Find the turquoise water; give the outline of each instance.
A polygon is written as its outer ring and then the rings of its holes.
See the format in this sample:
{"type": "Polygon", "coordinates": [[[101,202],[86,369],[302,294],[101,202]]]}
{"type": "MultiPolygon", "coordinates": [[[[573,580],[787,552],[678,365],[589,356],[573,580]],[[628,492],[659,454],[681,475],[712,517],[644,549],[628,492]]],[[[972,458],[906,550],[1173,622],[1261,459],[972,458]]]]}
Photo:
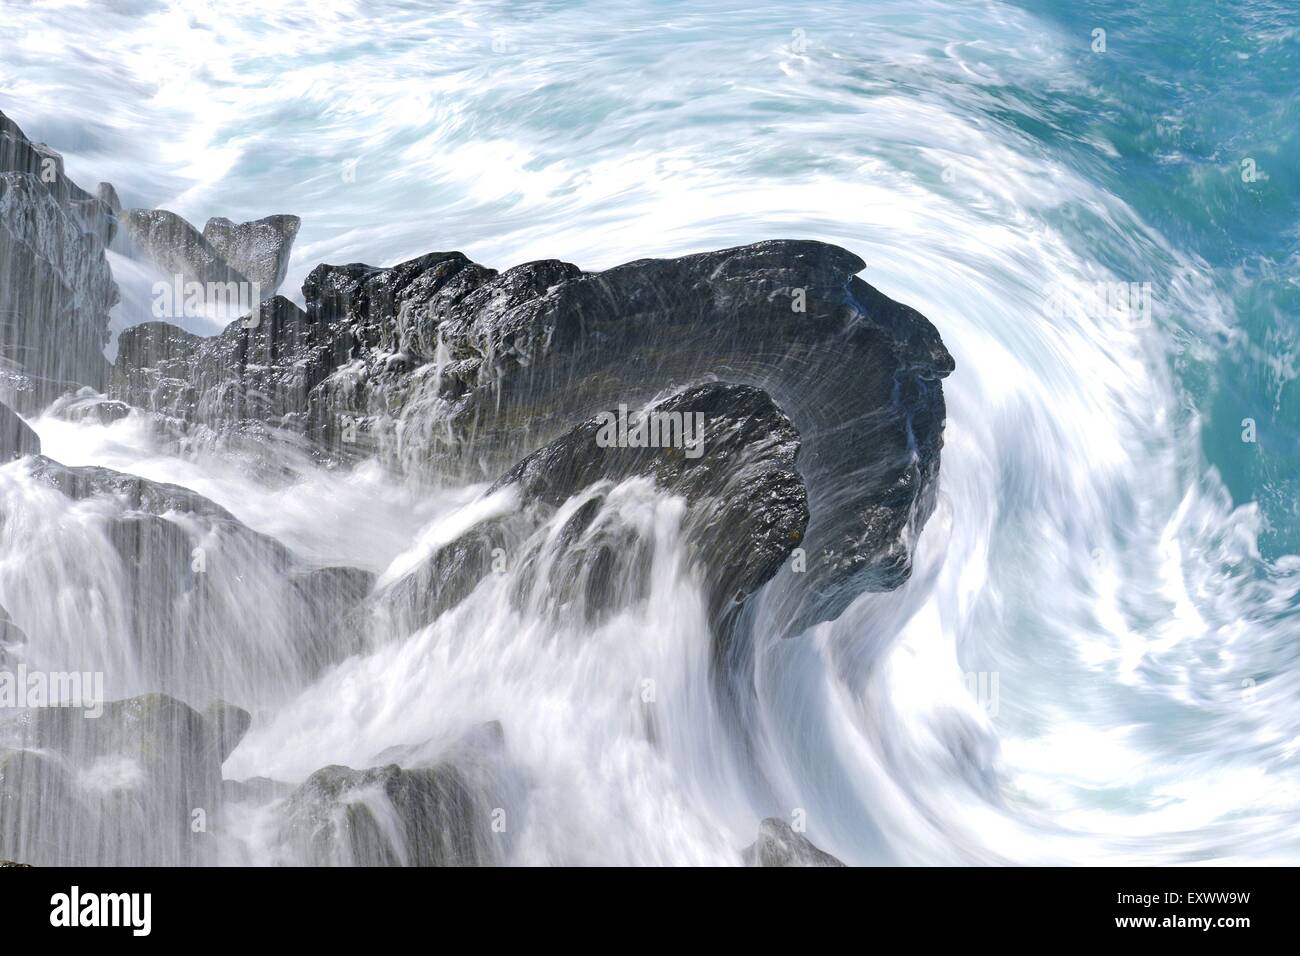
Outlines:
{"type": "MultiPolygon", "coordinates": [[[[1300,237],[1300,97],[1300,11],[1291,3],[1235,4],[1147,3],[1135,6],[1102,3],[1032,4],[1028,8],[1074,35],[1090,40],[1093,27],[1107,29],[1107,52],[1093,53],[1090,42],[1080,42],[1074,63],[1092,85],[1087,96],[1049,104],[1055,129],[1038,134],[1055,148],[1067,150],[1172,243],[1202,259],[1208,280],[1230,301],[1236,320],[1232,336],[1212,336],[1205,343],[1213,353],[1198,360],[1184,353],[1174,362],[1191,402],[1203,419],[1202,446],[1237,502],[1257,501],[1268,520],[1260,548],[1269,557],[1300,551],[1300,237]],[[1113,144],[1120,155],[1089,164],[1089,149],[1071,150],[1072,141],[1096,133],[1113,144]],[[1257,421],[1258,444],[1242,445],[1242,419],[1257,421]],[[1253,159],[1258,173],[1254,182],[1244,182],[1242,163],[1253,159]]],[[[1196,323],[1171,315],[1170,333],[1182,341],[1197,335],[1196,323]]]]}
{"type": "MultiPolygon", "coordinates": [[[[166,206],[197,222],[289,212],[304,217],[287,289],[320,261],[386,263],[450,247],[495,267],[552,256],[590,268],[783,236],[834,241],[864,257],[867,281],[928,315],[955,356],[939,506],[918,547],[916,575],[899,593],[864,597],[836,623],[798,640],[760,643],[754,690],[761,718],[750,751],[734,750],[683,662],[684,705],[664,729],[682,750],[650,760],[617,730],[626,675],[617,655],[591,666],[612,683],[576,685],[561,663],[499,639],[535,666],[534,694],[518,694],[490,655],[466,673],[443,673],[430,634],[309,689],[240,745],[227,772],[290,778],[394,744],[458,721],[500,719],[543,808],[572,810],[561,822],[541,811],[526,841],[528,862],[571,860],[575,834],[616,862],[719,862],[750,839],[759,817],[805,810],[816,843],[858,863],[1296,861],[1300,856],[1300,319],[1300,178],[1295,161],[1300,80],[1300,12],[1287,4],[826,2],[810,7],[739,2],[316,2],[309,15],[274,2],[0,5],[0,108],[64,152],[74,179],[115,181],[127,205],[166,206]],[[1150,310],[1138,316],[1095,307],[1077,293],[1098,283],[1149,286],[1150,310]],[[349,709],[324,705],[339,689],[407,702],[383,721],[357,726],[349,709]],[[426,699],[431,685],[460,702],[453,714],[426,699]]],[[[60,458],[110,465],[196,486],[258,528],[344,561],[349,546],[392,557],[419,532],[384,512],[381,493],[320,477],[292,505],[244,476],[161,456],[131,430],[80,430],[45,421],[42,435],[60,458]]],[[[114,325],[143,321],[150,278],[115,260],[125,295],[114,325]]],[[[692,635],[674,633],[661,666],[696,659],[692,635]]]]}

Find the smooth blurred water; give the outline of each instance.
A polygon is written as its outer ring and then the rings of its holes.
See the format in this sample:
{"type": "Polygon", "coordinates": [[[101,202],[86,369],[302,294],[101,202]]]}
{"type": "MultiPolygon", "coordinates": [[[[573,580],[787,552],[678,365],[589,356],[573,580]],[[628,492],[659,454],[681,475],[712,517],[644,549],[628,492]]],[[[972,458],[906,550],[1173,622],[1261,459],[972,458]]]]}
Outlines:
{"type": "MultiPolygon", "coordinates": [[[[356,660],[263,713],[225,772],[300,779],[316,767],[500,718],[532,807],[513,856],[517,862],[723,862],[753,837],[759,817],[805,811],[813,841],[850,862],[1295,861],[1300,834],[1300,504],[1299,175],[1300,14],[1290,4],[825,2],[812,7],[732,2],[278,3],[0,3],[0,108],[64,153],[74,180],[113,180],[127,205],[164,206],[192,219],[302,215],[288,288],[320,261],[384,263],[452,247],[494,267],[553,256],[590,268],[783,236],[836,241],[867,260],[866,280],[929,316],[955,356],[939,508],[922,538],[914,579],[896,594],[865,596],[837,622],[793,642],[760,634],[745,747],[711,710],[696,596],[674,573],[671,515],[638,498],[625,506],[659,529],[654,601],[645,616],[568,644],[481,594],[432,627],[356,660]],[[1100,281],[1152,284],[1153,321],[1051,305],[1057,289],[1100,281]],[[626,700],[646,670],[663,675],[662,748],[648,751],[626,700]],[[1258,442],[1241,441],[1245,418],[1255,419],[1258,442]]],[[[421,503],[376,475],[306,477],[296,489],[266,489],[218,463],[168,459],[131,422],[95,430],[44,420],[37,425],[56,459],[107,464],[196,487],[253,525],[321,559],[381,569],[470,496],[421,503]]],[[[0,565],[0,603],[12,604],[16,579],[0,565]]],[[[127,296],[117,326],[146,319],[127,296]]],[[[246,852],[268,863],[251,820],[246,852]]]]}

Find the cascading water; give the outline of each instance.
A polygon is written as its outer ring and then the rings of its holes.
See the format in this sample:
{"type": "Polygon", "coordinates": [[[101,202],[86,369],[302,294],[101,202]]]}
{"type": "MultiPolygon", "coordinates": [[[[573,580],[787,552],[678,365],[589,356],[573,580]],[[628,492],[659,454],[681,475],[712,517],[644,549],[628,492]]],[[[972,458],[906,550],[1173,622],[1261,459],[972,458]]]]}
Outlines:
{"type": "MultiPolygon", "coordinates": [[[[1176,6],[1141,26],[1110,2],[1056,15],[1029,4],[823,4],[813,13],[744,4],[445,4],[318,2],[309,22],[270,3],[196,1],[105,11],[92,4],[2,5],[0,106],[64,153],[70,177],[113,180],[129,205],[245,219],[285,210],[304,217],[284,293],[292,297],[317,262],[397,262],[443,247],[498,267],[550,255],[591,269],[786,236],[830,241],[862,256],[872,285],[930,317],[953,356],[937,505],[915,544],[911,579],[894,591],[861,593],[834,619],[788,634],[802,579],[780,572],[750,601],[743,647],[716,648],[708,588],[691,560],[684,500],[635,477],[606,483],[526,520],[512,491],[435,473],[403,477],[373,461],[337,470],[286,444],[271,475],[217,446],[169,444],[138,412],[108,425],[33,411],[45,455],[65,466],[99,466],[196,491],[231,516],[160,509],[168,568],[144,567],[123,541],[121,497],[62,495],[24,459],[0,467],[0,604],[29,639],[14,651],[34,671],[102,671],[109,700],[163,691],[201,710],[220,698],[250,711],[253,725],[220,767],[226,781],[264,781],[226,802],[214,843],[190,858],[175,843],[77,825],[47,836],[50,855],[115,862],[414,862],[420,852],[381,780],[313,777],[322,767],[455,766],[468,782],[456,812],[500,823],[483,859],[509,864],[737,864],[763,818],[803,819],[813,843],[848,863],[1295,862],[1297,841],[1300,553],[1296,290],[1295,83],[1300,23],[1282,4],[1239,4],[1215,41],[1183,33],[1176,6]],[[493,520],[511,521],[509,559],[428,622],[404,616],[384,599],[439,546],[493,520]],[[372,807],[378,833],[343,853],[284,836],[288,794],[310,777],[372,807]],[[321,592],[302,583],[314,570],[345,567],[374,576],[335,651],[319,649],[321,592]],[[578,545],[643,555],[588,586],[564,529],[598,492],[578,545]],[[1094,283],[1151,284],[1150,313],[1088,306],[1094,283]],[[173,581],[206,561],[202,594],[173,581]],[[1198,87],[1181,61],[1189,48],[1204,52],[1198,87]],[[1267,176],[1247,183],[1238,162],[1249,157],[1267,176]]],[[[115,331],[146,321],[151,274],[114,251],[115,331]]],[[[454,439],[432,400],[405,408],[395,460],[454,439]]],[[[67,768],[79,793],[116,793],[142,769],[91,755],[67,768]]],[[[433,388],[457,357],[438,339],[433,388]]]]}

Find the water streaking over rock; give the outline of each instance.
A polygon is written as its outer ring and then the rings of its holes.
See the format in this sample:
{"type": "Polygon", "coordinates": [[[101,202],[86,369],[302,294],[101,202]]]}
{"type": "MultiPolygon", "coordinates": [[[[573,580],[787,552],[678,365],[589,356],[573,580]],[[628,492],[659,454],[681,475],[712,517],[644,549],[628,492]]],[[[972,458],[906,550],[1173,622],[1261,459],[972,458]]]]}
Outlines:
{"type": "Polygon", "coordinates": [[[0,362],[0,665],[72,700],[102,672],[106,712],[175,728],[165,745],[133,730],[79,742],[56,719],[41,739],[4,720],[0,745],[13,781],[0,859],[249,863],[725,864],[730,865],[1293,862],[1300,857],[1296,628],[1300,573],[1300,357],[1294,239],[1300,215],[1295,14],[1282,3],[1124,5],[826,0],[812,8],[724,0],[459,2],[317,1],[310,17],[278,0],[165,0],[143,4],[10,4],[0,36],[0,108],[5,111],[0,268],[0,362]],[[193,794],[207,818],[142,833],[123,806],[169,816],[193,794]],[[45,829],[41,806],[81,815],[66,833],[45,829]]]}
{"type": "MultiPolygon", "coordinates": [[[[496,477],[476,498],[428,528],[378,576],[363,567],[317,567],[195,490],[112,469],[50,460],[32,428],[4,405],[5,492],[0,551],[30,557],[0,577],[5,602],[26,626],[5,648],[24,674],[80,658],[111,719],[77,713],[62,699],[17,702],[32,709],[6,731],[3,851],[41,864],[244,861],[448,865],[509,862],[522,851],[495,837],[502,820],[534,817],[507,744],[515,720],[492,720],[492,744],[398,746],[404,763],[325,766],[286,797],[288,785],[221,782],[220,767],[253,723],[248,712],[220,702],[204,721],[181,700],[156,694],[104,705],[105,676],[113,694],[161,692],[199,701],[232,697],[261,712],[266,733],[302,706],[317,707],[318,683],[431,641],[457,616],[489,629],[493,614],[509,614],[543,653],[552,640],[599,647],[602,633],[655,630],[656,606],[684,599],[683,635],[697,634],[694,655],[657,663],[693,682],[721,732],[745,750],[755,629],[797,639],[809,625],[837,617],[859,593],[896,588],[910,571],[912,545],[934,506],[944,410],[940,381],[954,365],[930,322],[856,278],[864,263],[842,249],[815,242],[772,241],[678,260],[642,260],[592,275],[558,260],[530,263],[498,273],[455,253],[433,253],[391,268],[319,266],[304,287],[305,311],[279,295],[207,338],[165,322],[145,322],[121,332],[107,396],[95,393],[99,369],[64,384],[48,416],[80,429],[130,427],[179,461],[234,455],[267,489],[323,473],[375,468],[416,493],[496,477]],[[137,792],[141,821],[160,814],[176,826],[150,832],[114,821],[114,808],[137,792]],[[252,847],[240,820],[271,814],[275,842],[252,847]],[[161,759],[155,745],[112,729],[121,718],[180,749],[161,759]],[[746,610],[766,588],[772,594],[761,620],[746,610]],[[187,832],[182,806],[203,822],[187,832]]],[[[168,211],[122,211],[128,241],[161,267],[201,282],[247,282],[234,266],[277,285],[298,221],[290,218],[278,253],[274,225],[213,220],[203,236],[168,211]]],[[[767,866],[832,858],[769,822],[746,856],[767,866]]],[[[626,744],[657,749],[672,729],[652,712],[661,677],[643,677],[626,744]]],[[[30,282],[10,289],[18,309],[63,324],[30,282]]],[[[597,689],[616,698],[638,685],[615,667],[597,689]]],[[[565,851],[550,843],[559,821],[542,822],[535,838],[562,862],[565,851]]],[[[275,760],[249,779],[276,780],[275,760]]],[[[623,634],[657,657],[653,639],[623,634]]],[[[470,653],[490,662],[490,637],[470,653]]],[[[730,772],[762,779],[740,761],[730,772]]]]}

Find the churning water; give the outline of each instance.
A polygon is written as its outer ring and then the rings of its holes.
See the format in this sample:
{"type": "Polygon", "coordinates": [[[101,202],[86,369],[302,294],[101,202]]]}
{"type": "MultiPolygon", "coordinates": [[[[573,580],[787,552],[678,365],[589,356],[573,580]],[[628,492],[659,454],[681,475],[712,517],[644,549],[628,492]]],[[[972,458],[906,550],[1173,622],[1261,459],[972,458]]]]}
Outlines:
{"type": "MultiPolygon", "coordinates": [[[[538,583],[491,575],[465,602],[415,632],[372,633],[365,650],[313,679],[299,673],[290,643],[304,616],[264,553],[239,541],[219,541],[218,599],[191,657],[159,672],[128,646],[134,593],[102,529],[109,500],[74,502],[33,482],[20,463],[0,469],[0,491],[19,516],[0,531],[0,601],[28,633],[43,635],[31,666],[106,672],[110,697],[163,689],[197,705],[220,695],[255,713],[223,775],[298,782],[327,763],[366,766],[391,746],[442,747],[494,719],[506,733],[498,776],[524,809],[503,858],[514,863],[734,863],[764,817],[804,813],[812,841],[850,863],[1290,861],[1300,858],[1300,255],[1300,182],[1294,160],[1300,123],[1300,16],[1289,3],[1149,4],[1142,18],[1115,0],[1068,5],[828,0],[815,6],[666,0],[449,3],[321,0],[298,12],[271,2],[0,2],[0,105],[35,138],[60,148],[75,181],[113,180],[127,206],[166,207],[194,221],[294,213],[304,218],[286,291],[319,262],[391,262],[450,247],[493,267],[555,256],[589,269],[779,237],[825,239],[862,256],[870,283],[931,318],[954,356],[938,508],[921,536],[913,578],[895,593],[864,595],[837,620],[794,638],[758,630],[743,720],[721,712],[710,679],[705,599],[684,567],[678,504],[633,481],[613,490],[605,510],[654,543],[645,598],[597,622],[501,595],[538,583]],[[1061,307],[1060,292],[1103,282],[1148,289],[1149,309],[1061,307]]],[[[266,485],[219,455],[169,456],[136,417],[102,428],[45,417],[33,422],[52,459],[117,468],[195,489],[315,564],[351,564],[390,577],[498,502],[478,488],[417,489],[369,468],[330,474],[299,461],[294,483],[266,485]]],[[[280,863],[263,807],[233,819],[222,860],[280,863]]],[[[150,318],[124,259],[112,257],[124,294],[117,329],[150,318]]]]}

